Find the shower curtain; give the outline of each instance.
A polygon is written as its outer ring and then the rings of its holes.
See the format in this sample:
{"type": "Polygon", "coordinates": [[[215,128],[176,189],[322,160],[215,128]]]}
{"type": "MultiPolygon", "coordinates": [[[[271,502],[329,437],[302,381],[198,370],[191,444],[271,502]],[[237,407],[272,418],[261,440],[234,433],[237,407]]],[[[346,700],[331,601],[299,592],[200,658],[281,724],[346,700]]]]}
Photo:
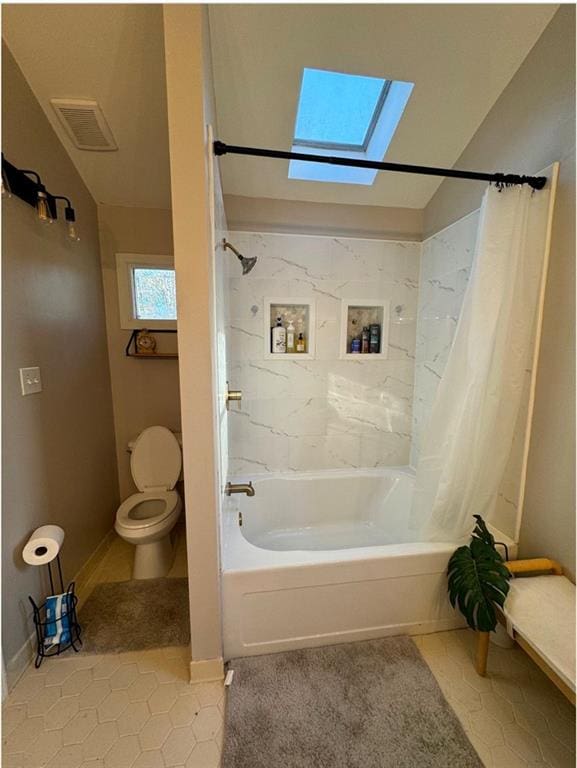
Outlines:
{"type": "Polygon", "coordinates": [[[482,204],[472,269],[453,343],[429,418],[417,471],[410,526],[418,531],[420,540],[460,542],[467,540],[473,528],[475,513],[490,518],[509,455],[520,405],[526,369],[531,365],[535,321],[545,248],[549,191],[535,192],[525,185],[498,189],[492,185],[486,190],[482,204]]]}

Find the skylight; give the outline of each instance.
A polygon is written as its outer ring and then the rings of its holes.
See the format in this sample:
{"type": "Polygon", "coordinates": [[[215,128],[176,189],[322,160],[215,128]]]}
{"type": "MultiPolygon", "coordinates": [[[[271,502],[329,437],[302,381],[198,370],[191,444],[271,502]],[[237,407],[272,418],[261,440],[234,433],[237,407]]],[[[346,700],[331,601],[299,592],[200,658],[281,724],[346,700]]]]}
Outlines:
{"type": "MultiPolygon", "coordinates": [[[[296,152],[373,160],[382,160],[392,139],[412,90],[414,84],[372,77],[305,68],[303,74],[292,149],[296,152]]],[[[332,182],[351,183],[371,185],[376,177],[376,170],[335,166],[292,159],[289,164],[289,178],[332,182]]]]}
{"type": "Polygon", "coordinates": [[[387,82],[383,79],[338,73],[313,69],[304,69],[301,94],[296,122],[294,144],[319,147],[347,147],[365,151],[386,94],[387,82]]]}

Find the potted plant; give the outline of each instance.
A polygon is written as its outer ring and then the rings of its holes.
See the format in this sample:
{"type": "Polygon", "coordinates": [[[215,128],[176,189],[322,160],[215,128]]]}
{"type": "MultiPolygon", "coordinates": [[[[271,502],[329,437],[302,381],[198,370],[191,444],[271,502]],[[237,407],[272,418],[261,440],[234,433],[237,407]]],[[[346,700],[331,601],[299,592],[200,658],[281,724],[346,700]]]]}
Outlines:
{"type": "Polygon", "coordinates": [[[477,670],[483,676],[485,671],[479,661],[482,656],[482,647],[486,648],[489,641],[489,633],[495,630],[497,623],[496,606],[503,607],[509,588],[510,573],[495,546],[495,539],[488,530],[484,521],[480,515],[474,515],[476,522],[470,544],[459,547],[450,558],[448,568],[448,589],[450,602],[453,608],[458,607],[472,629],[479,632],[477,670]]]}

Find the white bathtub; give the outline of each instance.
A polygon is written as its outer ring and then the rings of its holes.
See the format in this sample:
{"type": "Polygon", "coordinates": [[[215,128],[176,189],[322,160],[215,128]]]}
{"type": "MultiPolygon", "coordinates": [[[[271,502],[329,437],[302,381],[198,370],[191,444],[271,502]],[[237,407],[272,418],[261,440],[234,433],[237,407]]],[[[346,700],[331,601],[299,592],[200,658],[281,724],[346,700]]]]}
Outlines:
{"type": "MultiPolygon", "coordinates": [[[[223,613],[225,658],[244,656],[398,634],[426,633],[463,626],[462,617],[449,606],[446,589],[446,566],[456,544],[412,542],[408,522],[414,476],[411,469],[395,468],[378,470],[334,471],[256,476],[252,478],[256,493],[254,497],[234,496],[227,500],[223,523],[223,613]]],[[[509,556],[516,556],[515,546],[509,539],[493,529],[495,537],[509,546],[509,556]]]]}

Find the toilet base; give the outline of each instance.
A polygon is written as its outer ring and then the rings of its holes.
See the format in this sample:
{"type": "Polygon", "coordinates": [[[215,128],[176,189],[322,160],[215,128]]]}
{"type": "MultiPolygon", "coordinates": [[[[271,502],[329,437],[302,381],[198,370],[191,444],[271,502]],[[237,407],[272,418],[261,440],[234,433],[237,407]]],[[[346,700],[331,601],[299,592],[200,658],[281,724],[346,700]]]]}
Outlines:
{"type": "Polygon", "coordinates": [[[167,575],[172,565],[174,557],[174,550],[169,532],[166,536],[159,540],[151,543],[139,544],[135,545],[135,552],[132,579],[141,579],[147,579],[160,578],[167,575]]]}

